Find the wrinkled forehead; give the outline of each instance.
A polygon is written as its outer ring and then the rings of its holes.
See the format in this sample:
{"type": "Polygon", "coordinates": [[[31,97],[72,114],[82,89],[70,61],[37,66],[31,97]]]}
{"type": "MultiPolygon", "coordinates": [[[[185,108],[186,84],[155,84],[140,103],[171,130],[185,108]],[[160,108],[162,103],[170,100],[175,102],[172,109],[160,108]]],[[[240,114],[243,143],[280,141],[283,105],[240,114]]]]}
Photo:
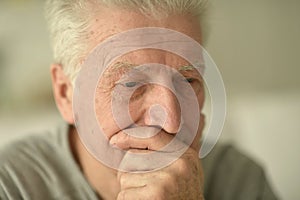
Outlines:
{"type": "Polygon", "coordinates": [[[125,54],[120,57],[114,61],[111,65],[107,67],[103,75],[107,77],[123,74],[129,71],[136,70],[141,70],[145,73],[159,73],[157,70],[158,68],[151,70],[152,66],[160,66],[165,70],[169,68],[169,71],[175,71],[181,73],[185,73],[201,75],[197,72],[203,68],[204,68],[204,64],[202,63],[193,64],[188,62],[188,61],[178,55],[167,51],[155,49],[144,49],[125,54]]]}
{"type": "MultiPolygon", "coordinates": [[[[162,50],[156,49],[141,49],[143,50],[138,50],[127,53],[117,58],[109,67],[109,69],[115,70],[116,69],[125,67],[126,68],[131,67],[135,67],[140,65],[144,65],[148,63],[155,63],[168,66],[173,68],[179,70],[180,67],[185,66],[192,66],[192,63],[190,63],[185,59],[178,55],[174,53],[162,50]]],[[[200,59],[200,54],[199,56],[199,61],[200,59]]]]}
{"type": "MultiPolygon", "coordinates": [[[[200,25],[199,20],[197,17],[188,14],[182,15],[170,15],[164,18],[156,19],[138,12],[117,8],[114,9],[110,8],[101,8],[101,12],[97,12],[97,14],[93,15],[90,28],[89,27],[88,43],[92,43],[91,48],[93,48],[103,41],[116,34],[126,31],[138,28],[153,27],[162,28],[166,28],[172,30],[177,31],[188,36],[192,38],[196,41],[201,44],[202,42],[202,29],[200,25]]],[[[138,41],[142,41],[147,40],[148,35],[141,35],[135,39],[138,41]]],[[[159,35],[160,39],[166,40],[170,39],[168,35],[159,35]]]]}
{"type": "MultiPolygon", "coordinates": [[[[183,34],[201,44],[202,34],[201,28],[198,19],[189,15],[171,15],[167,17],[159,19],[155,19],[137,12],[120,9],[103,8],[100,12],[93,16],[93,20],[88,37],[89,51],[90,52],[105,41],[121,33],[136,29],[149,28],[166,28],[183,34]]],[[[117,63],[123,62],[135,65],[141,65],[147,63],[157,63],[171,67],[176,69],[182,66],[186,66],[192,64],[180,56],[163,50],[146,48],[151,43],[157,41],[168,46],[170,41],[177,43],[175,48],[182,48],[186,51],[193,51],[193,49],[182,46],[179,41],[183,38],[173,38],[176,36],[171,36],[168,34],[159,34],[155,32],[153,33],[140,34],[134,37],[133,41],[122,36],[121,41],[125,41],[119,45],[108,46],[105,53],[104,52],[105,57],[112,57],[108,54],[114,54],[122,49],[131,49],[136,47],[138,48],[144,44],[149,41],[148,45],[144,45],[145,48],[134,51],[124,53],[113,62],[108,65],[102,66],[110,73],[114,72],[109,70],[112,70],[116,71],[113,66],[117,63]]],[[[168,49],[172,49],[170,46],[168,49]]]]}

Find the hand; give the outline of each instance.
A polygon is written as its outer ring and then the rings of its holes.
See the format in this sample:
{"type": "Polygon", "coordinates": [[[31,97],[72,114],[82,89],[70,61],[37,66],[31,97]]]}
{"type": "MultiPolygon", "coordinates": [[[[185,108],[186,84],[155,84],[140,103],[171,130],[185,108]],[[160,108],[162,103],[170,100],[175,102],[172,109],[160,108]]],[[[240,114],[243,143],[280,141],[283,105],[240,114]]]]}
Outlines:
{"type": "Polygon", "coordinates": [[[191,148],[189,148],[179,159],[169,166],[160,170],[152,172],[144,173],[127,173],[119,172],[118,179],[120,183],[121,189],[117,199],[122,200],[146,199],[157,200],[180,199],[184,200],[189,199],[201,200],[204,199],[202,191],[203,185],[203,174],[201,165],[200,160],[196,151],[191,148]]]}
{"type": "MultiPolygon", "coordinates": [[[[200,147],[200,140],[202,131],[204,127],[205,119],[204,115],[201,115],[199,125],[199,131],[190,147],[185,152],[183,155],[170,165],[159,170],[145,173],[132,173],[118,172],[118,180],[120,184],[120,191],[117,198],[119,200],[129,200],[141,199],[145,200],[149,199],[153,200],[158,199],[169,200],[167,199],[190,200],[203,200],[203,172],[201,163],[198,154],[200,147]]],[[[143,139],[132,137],[125,133],[121,132],[111,138],[111,143],[116,146],[122,149],[136,152],[153,151],[157,151],[174,139],[175,135],[169,134],[162,132],[148,139],[143,139]]],[[[136,167],[133,165],[128,167],[129,171],[134,172],[136,167]]]]}

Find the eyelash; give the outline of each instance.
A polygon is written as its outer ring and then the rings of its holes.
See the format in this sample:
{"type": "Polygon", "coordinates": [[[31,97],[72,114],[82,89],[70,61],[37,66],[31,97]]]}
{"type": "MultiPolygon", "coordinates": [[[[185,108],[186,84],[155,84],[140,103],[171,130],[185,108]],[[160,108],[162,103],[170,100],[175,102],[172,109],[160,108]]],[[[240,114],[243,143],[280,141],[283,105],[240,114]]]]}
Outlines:
{"type": "Polygon", "coordinates": [[[192,83],[196,80],[193,78],[185,78],[185,81],[189,83],[192,83]]]}
{"type": "Polygon", "coordinates": [[[128,82],[124,83],[124,87],[125,86],[129,88],[132,88],[136,86],[136,85],[139,83],[134,81],[132,82],[128,82]]]}
{"type": "Polygon", "coordinates": [[[123,81],[116,84],[119,85],[120,85],[126,88],[131,89],[139,87],[145,84],[144,82],[140,81],[129,81],[125,82],[127,81],[123,81]]]}
{"type": "MultiPolygon", "coordinates": [[[[140,82],[136,81],[130,81],[128,82],[122,83],[122,85],[128,88],[132,88],[138,85],[139,85],[140,82]]],[[[189,83],[192,83],[196,80],[193,78],[186,78],[183,80],[189,83]]]]}

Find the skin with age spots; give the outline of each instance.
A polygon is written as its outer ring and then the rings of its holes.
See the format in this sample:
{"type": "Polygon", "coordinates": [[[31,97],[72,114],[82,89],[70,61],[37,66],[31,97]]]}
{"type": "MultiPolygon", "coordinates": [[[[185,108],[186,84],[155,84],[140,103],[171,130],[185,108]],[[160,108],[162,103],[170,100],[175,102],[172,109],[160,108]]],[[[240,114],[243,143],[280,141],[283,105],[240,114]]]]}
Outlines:
{"type": "MultiPolygon", "coordinates": [[[[96,92],[95,105],[97,118],[109,141],[119,148],[123,149],[155,151],[166,145],[175,137],[180,125],[180,108],[174,94],[167,88],[153,84],[147,84],[134,93],[129,106],[131,116],[135,123],[141,126],[156,126],[155,122],[150,120],[148,113],[150,107],[157,104],[161,105],[166,109],[167,117],[166,122],[159,133],[150,138],[133,138],[123,132],[114,121],[111,105],[112,92],[115,87],[130,88],[136,86],[135,80],[129,80],[125,82],[118,82],[123,75],[138,66],[147,63],[157,63],[168,66],[179,72],[185,77],[185,81],[192,86],[196,94],[200,110],[203,106],[204,98],[203,82],[201,76],[185,60],[171,53],[158,50],[147,49],[129,53],[119,58],[116,65],[109,67],[100,80],[96,92]]],[[[123,173],[107,167],[95,159],[85,148],[81,142],[75,128],[70,130],[70,143],[75,157],[89,183],[100,196],[105,199],[196,199],[203,199],[203,175],[201,163],[198,157],[200,146],[200,140],[204,123],[204,116],[201,115],[197,134],[193,142],[186,152],[180,158],[170,165],[162,169],[147,173],[123,173]]],[[[173,15],[160,19],[152,19],[136,12],[120,9],[101,8],[101,12],[96,15],[90,30],[91,36],[88,44],[91,50],[108,37],[127,30],[144,27],[161,27],[171,29],[186,34],[201,44],[201,28],[196,18],[188,15],[173,15]]],[[[69,123],[74,124],[72,104],[73,87],[70,80],[66,77],[59,66],[53,65],[52,70],[52,75],[54,91],[58,107],[64,118],[69,123]]],[[[172,83],[173,76],[162,76],[162,78],[172,83]]]]}
{"type": "MultiPolygon", "coordinates": [[[[119,93],[123,93],[129,88],[124,85],[128,83],[145,81],[150,75],[150,79],[153,74],[158,74],[162,72],[151,72],[151,71],[144,73],[139,71],[138,64],[130,64],[138,62],[116,62],[104,72],[104,74],[101,78],[98,85],[97,96],[100,98],[96,98],[96,111],[99,122],[107,134],[108,139],[110,139],[112,135],[119,131],[119,127],[114,122],[111,110],[112,101],[112,93],[116,86],[120,87],[119,93]],[[134,77],[121,77],[125,74],[134,74],[134,77]],[[132,69],[137,73],[130,73],[132,69]]],[[[174,133],[178,132],[178,128],[180,123],[180,108],[178,107],[178,103],[171,91],[163,89],[163,87],[159,87],[152,84],[145,84],[134,92],[131,98],[131,103],[129,106],[131,116],[136,123],[141,126],[146,126],[145,121],[149,120],[146,113],[149,105],[157,103],[161,105],[162,101],[152,102],[150,97],[154,97],[157,99],[164,99],[165,94],[169,105],[165,105],[165,108],[170,110],[169,114],[172,118],[173,122],[170,122],[170,129],[165,132],[174,133]],[[146,98],[140,98],[142,94],[146,98]],[[174,105],[174,100],[177,105],[174,105]]],[[[204,95],[203,90],[203,82],[201,77],[197,70],[187,66],[189,65],[180,64],[179,66],[173,67],[186,78],[186,81],[192,81],[190,83],[198,97],[200,107],[202,108],[204,95]]],[[[178,60],[176,55],[168,55],[172,57],[172,61],[178,60]]],[[[180,79],[174,75],[169,79],[180,79]]],[[[152,54],[156,53],[161,56],[160,52],[151,51],[152,54]]],[[[151,57],[148,63],[153,62],[151,57]]],[[[144,52],[141,54],[149,54],[144,52]]],[[[141,59],[145,60],[145,56],[141,59]]],[[[179,92],[184,93],[184,90],[179,92]]],[[[120,94],[116,95],[120,97],[120,94]]]]}

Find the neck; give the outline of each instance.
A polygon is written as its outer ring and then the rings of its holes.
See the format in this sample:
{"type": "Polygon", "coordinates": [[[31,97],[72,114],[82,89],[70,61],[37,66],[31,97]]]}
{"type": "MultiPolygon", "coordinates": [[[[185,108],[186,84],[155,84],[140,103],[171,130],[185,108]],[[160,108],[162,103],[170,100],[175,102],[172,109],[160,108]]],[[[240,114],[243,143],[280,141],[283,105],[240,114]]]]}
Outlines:
{"type": "Polygon", "coordinates": [[[120,186],[117,177],[117,171],[107,167],[94,158],[86,149],[82,143],[75,128],[69,128],[69,138],[70,144],[74,158],[80,167],[83,173],[87,180],[93,188],[98,194],[100,196],[104,199],[108,200],[112,199],[116,199],[118,194],[120,190],[120,186]]]}

